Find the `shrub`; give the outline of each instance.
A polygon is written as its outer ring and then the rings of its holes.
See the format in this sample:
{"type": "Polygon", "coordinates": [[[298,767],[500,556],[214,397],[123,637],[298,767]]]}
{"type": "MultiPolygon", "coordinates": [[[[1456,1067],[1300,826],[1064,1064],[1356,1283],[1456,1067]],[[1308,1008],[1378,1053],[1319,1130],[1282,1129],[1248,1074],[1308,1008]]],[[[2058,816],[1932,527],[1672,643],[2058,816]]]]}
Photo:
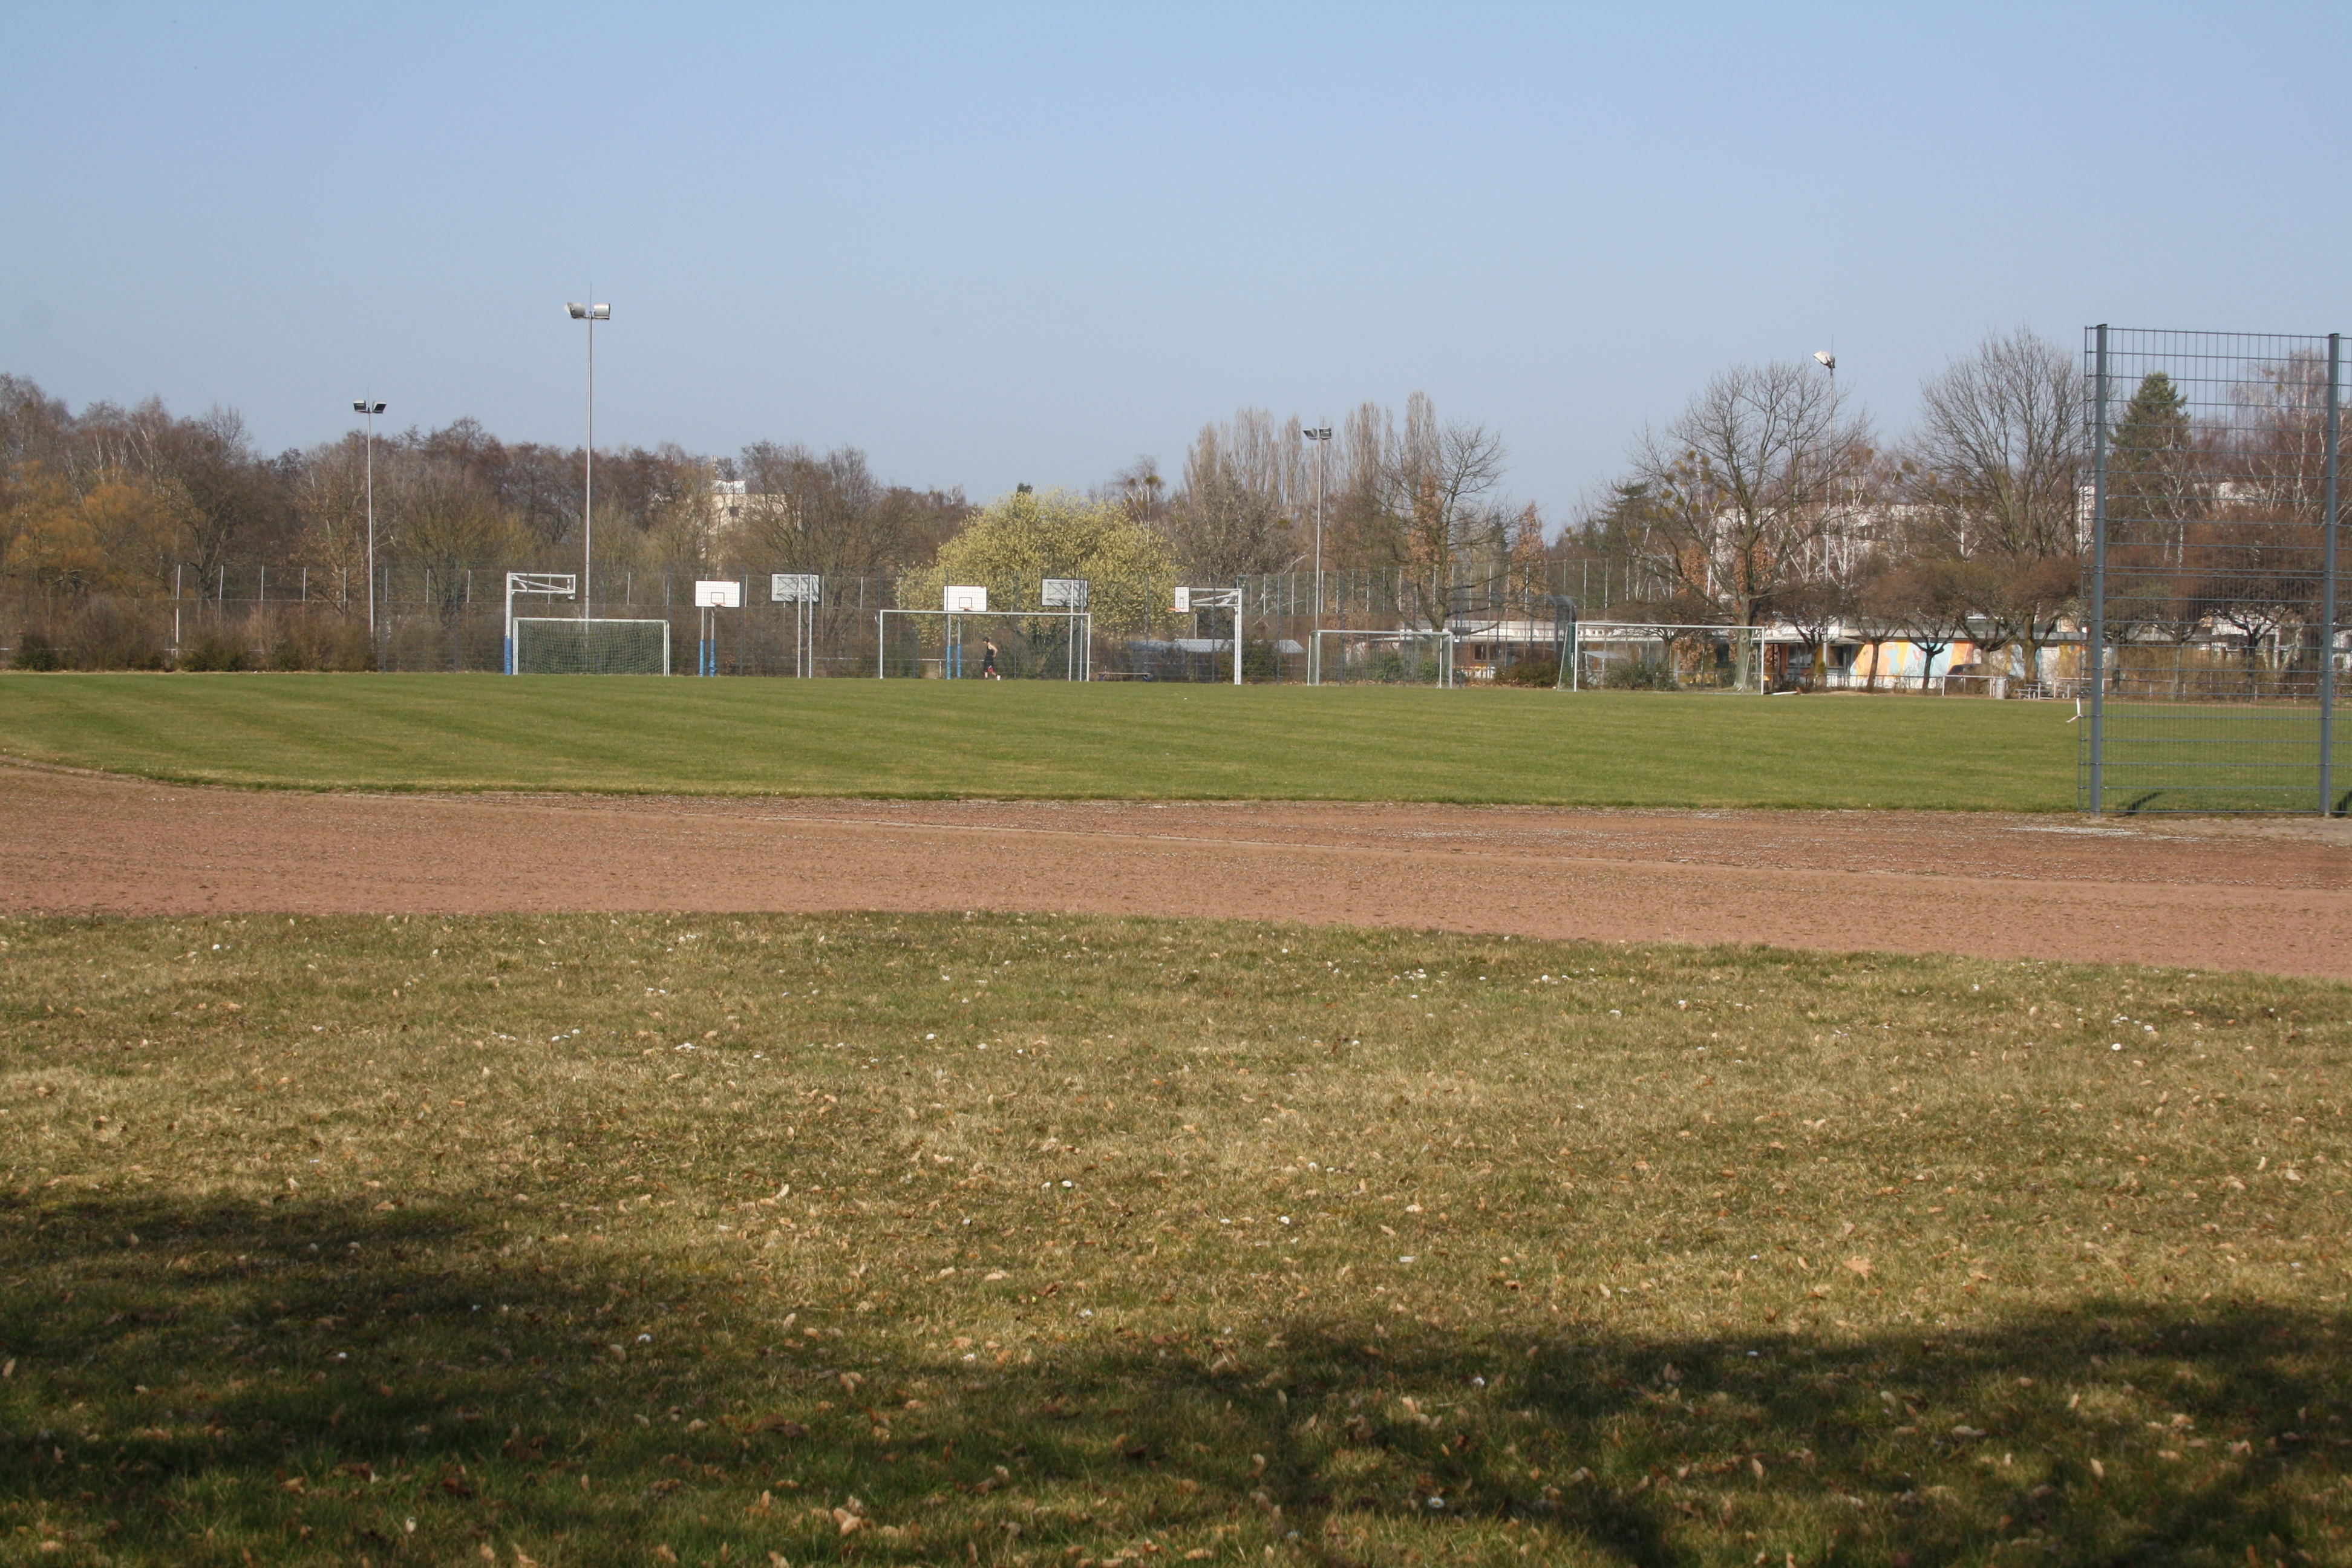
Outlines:
{"type": "Polygon", "coordinates": [[[1496,674],[1497,683],[1519,687],[1549,688],[1558,685],[1560,670],[1557,658],[1538,658],[1522,660],[1509,665],[1496,674]]]}
{"type": "Polygon", "coordinates": [[[1648,655],[1610,662],[1603,673],[1601,685],[1609,689],[1636,690],[1673,690],[1680,688],[1670,661],[1648,655]]]}
{"type": "Polygon", "coordinates": [[[176,668],[189,671],[239,671],[248,668],[247,652],[241,640],[220,631],[204,633],[182,652],[176,668]]]}
{"type": "Polygon", "coordinates": [[[94,669],[163,668],[165,637],[160,614],[152,604],[110,595],[91,595],[77,606],[68,624],[77,668],[94,669]]]}
{"type": "Polygon", "coordinates": [[[65,668],[60,651],[42,631],[28,627],[19,633],[14,657],[14,667],[19,670],[51,671],[65,668]]]}

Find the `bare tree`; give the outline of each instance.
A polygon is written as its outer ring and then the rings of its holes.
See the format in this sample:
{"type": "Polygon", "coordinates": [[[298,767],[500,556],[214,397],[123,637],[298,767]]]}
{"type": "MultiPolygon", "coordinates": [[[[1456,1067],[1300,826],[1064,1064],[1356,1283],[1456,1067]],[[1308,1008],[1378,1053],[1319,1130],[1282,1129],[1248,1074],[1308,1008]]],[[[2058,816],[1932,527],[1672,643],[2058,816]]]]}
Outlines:
{"type": "Polygon", "coordinates": [[[2072,356],[2058,345],[2022,329],[1987,335],[1976,349],[1923,382],[1920,425],[1911,450],[1910,496],[1920,515],[1915,530],[1926,552],[1965,564],[1949,575],[1980,622],[1986,646],[2019,648],[2026,679],[2038,678],[2041,650],[2075,603],[2081,543],[2079,492],[2085,454],[2080,377],[2072,356]]]}
{"type": "Polygon", "coordinates": [[[184,543],[200,574],[207,577],[235,555],[267,557],[277,552],[293,526],[290,508],[275,475],[257,458],[240,415],[230,409],[215,408],[200,418],[175,420],[159,435],[159,468],[184,501],[184,543]]]}
{"type": "Polygon", "coordinates": [[[1868,590],[1876,608],[1922,656],[1922,693],[1931,690],[1937,658],[1961,642],[1973,643],[1978,637],[1966,584],[1965,563],[1948,558],[1914,558],[1901,563],[1874,582],[1868,590]]]}
{"type": "Polygon", "coordinates": [[[1857,642],[1869,651],[1865,689],[1875,693],[1883,672],[1885,646],[1901,637],[1905,616],[1898,585],[1894,582],[1895,571],[1884,555],[1874,551],[1860,563],[1854,577],[1845,624],[1857,642]]]}
{"type": "Polygon", "coordinates": [[[2247,696],[2260,695],[2261,649],[2266,637],[2278,646],[2307,624],[2315,624],[2317,528],[2303,518],[2277,519],[2263,502],[2225,509],[2253,514],[2188,522],[2184,537],[2186,597],[2178,613],[2182,625],[2226,627],[2239,637],[2247,696]]]}
{"type": "Polygon", "coordinates": [[[361,437],[355,434],[336,442],[322,443],[299,455],[290,479],[298,528],[289,563],[316,571],[321,575],[317,598],[332,598],[340,608],[348,610],[353,599],[364,597],[367,569],[365,458],[361,437]]]}
{"type": "Polygon", "coordinates": [[[425,458],[410,448],[396,455],[391,484],[386,484],[385,465],[379,456],[377,487],[380,554],[419,567],[425,601],[442,620],[447,658],[453,669],[464,668],[466,655],[460,633],[461,616],[470,595],[469,576],[473,569],[501,570],[516,557],[525,536],[523,528],[499,504],[493,489],[458,462],[425,458]]]}
{"type": "MultiPolygon", "coordinates": [[[[2221,532],[2238,534],[2235,599],[2245,604],[2267,595],[2270,604],[2254,614],[2272,618],[2273,634],[2296,637],[2295,660],[2316,677],[2333,663],[2324,648],[2317,582],[2324,546],[2328,367],[2318,353],[2305,349],[2260,369],[2254,378],[2231,391],[2237,407],[2231,480],[2217,487],[2219,526],[2206,528],[2208,557],[2221,532]]],[[[2243,635],[2253,640],[2246,617],[2224,616],[2243,635]]]]}
{"type": "Polygon", "coordinates": [[[1847,416],[1833,382],[1811,365],[1778,362],[1759,366],[1738,365],[1719,373],[1663,431],[1644,430],[1634,447],[1631,482],[1643,486],[1651,558],[1658,573],[1708,604],[1732,625],[1754,626],[1774,600],[1818,572],[1831,510],[1871,456],[1864,420],[1847,416]]]}
{"type": "Polygon", "coordinates": [[[1095,498],[1118,507],[1133,521],[1165,533],[1173,500],[1166,480],[1160,471],[1156,457],[1141,455],[1115,473],[1109,482],[1097,490],[1095,498]]]}
{"type": "Polygon", "coordinates": [[[894,543],[877,524],[884,487],[873,474],[862,451],[848,447],[820,455],[803,446],[762,442],[745,448],[737,463],[746,486],[743,536],[735,548],[748,560],[831,577],[886,575],[899,563],[894,543]]]}
{"type": "Polygon", "coordinates": [[[1360,538],[1371,560],[1398,570],[1402,615],[1433,629],[1442,629],[1455,611],[1464,586],[1472,579],[1491,576],[1507,565],[1522,533],[1521,514],[1496,496],[1505,468],[1505,449],[1499,436],[1476,422],[1440,423],[1433,400],[1419,392],[1410,396],[1401,428],[1384,410],[1367,404],[1349,420],[1348,461],[1360,538]]]}
{"type": "Polygon", "coordinates": [[[1959,555],[1994,552],[2013,557],[2073,557],[2078,552],[2079,500],[2084,448],[2081,377],[2068,352],[2022,327],[2011,333],[1990,333],[1967,356],[1956,359],[1922,384],[1920,426],[1912,449],[1922,480],[1918,498],[1930,507],[1959,555]]]}
{"type": "Polygon", "coordinates": [[[420,459],[405,453],[387,486],[383,461],[379,457],[377,486],[381,552],[438,572],[446,579],[468,567],[501,566],[517,550],[519,531],[514,520],[501,508],[490,489],[457,465],[420,459]]]}
{"type": "Polygon", "coordinates": [[[1215,580],[1282,569],[1297,553],[1293,536],[1301,481],[1299,423],[1294,418],[1280,425],[1264,409],[1243,408],[1230,422],[1206,424],[1189,448],[1181,484],[1159,522],[1182,570],[1215,580]]]}
{"type": "Polygon", "coordinates": [[[1824,686],[1827,668],[1826,653],[1833,636],[1854,617],[1857,595],[1853,588],[1833,577],[1825,574],[1794,585],[1774,602],[1776,617],[1790,627],[1808,654],[1810,689],[1820,689],[1824,686]]]}
{"type": "Polygon", "coordinates": [[[828,586],[818,614],[821,637],[846,637],[859,611],[856,596],[842,597],[842,588],[860,579],[872,579],[878,590],[908,570],[929,563],[973,510],[960,492],[919,491],[881,484],[860,449],[844,447],[820,455],[803,445],[763,442],[744,448],[733,466],[746,488],[742,533],[731,546],[743,560],[767,569],[818,574],[828,586]]]}
{"type": "Polygon", "coordinates": [[[649,509],[637,520],[637,537],[661,569],[676,569],[698,576],[722,574],[740,557],[739,541],[729,527],[715,493],[716,465],[705,459],[682,458],[672,466],[672,483],[646,498],[649,509]]]}

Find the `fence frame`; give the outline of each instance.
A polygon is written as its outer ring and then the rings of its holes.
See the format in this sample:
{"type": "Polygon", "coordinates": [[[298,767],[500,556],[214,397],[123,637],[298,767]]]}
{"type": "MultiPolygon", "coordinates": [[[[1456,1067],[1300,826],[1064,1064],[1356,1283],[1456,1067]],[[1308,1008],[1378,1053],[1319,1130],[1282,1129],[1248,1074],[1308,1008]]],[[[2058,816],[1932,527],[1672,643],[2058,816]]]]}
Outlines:
{"type": "Polygon", "coordinates": [[[2084,384],[2092,440],[2083,672],[2087,705],[2078,772],[2082,808],[2094,817],[2108,814],[2110,790],[2147,791],[2121,805],[2123,812],[2339,813],[2334,761],[2340,611],[2342,334],[2237,334],[2098,325],[2086,329],[2084,384]],[[2161,374],[2171,388],[2180,431],[2175,444],[2134,454],[2120,477],[2113,409],[2122,362],[2137,369],[2143,391],[2161,374]],[[2267,470],[2246,468],[2281,450],[2305,460],[2310,381],[2325,366],[2316,534],[2308,545],[2295,542],[2311,521],[2307,468],[2291,468],[2284,494],[2267,470]],[[2224,707],[2234,693],[2184,694],[2183,656],[2192,647],[2217,654],[2230,636],[2242,642],[2246,667],[2244,703],[2224,707]],[[2174,696],[2167,702],[2129,693],[2125,650],[2170,645],[2174,696]],[[2308,786],[2296,784],[2296,710],[2309,700],[2313,742],[2308,786]],[[2284,652],[2291,626],[2298,658],[2316,642],[2316,668],[2307,699],[2284,652]],[[2263,691],[2257,649],[2269,637],[2272,690],[2263,691]],[[2162,568],[2164,528],[2173,530],[2171,580],[2162,568]],[[2119,529],[2158,538],[2152,569],[2147,538],[2121,539],[2119,529]],[[2109,612],[2119,595],[2131,595],[2119,625],[2109,612]],[[2222,711],[2240,714],[2235,731],[2223,733],[2222,711]],[[2129,493],[2119,513],[2118,483],[2129,493]],[[2147,493],[2170,486],[2155,504],[2147,493]]]}

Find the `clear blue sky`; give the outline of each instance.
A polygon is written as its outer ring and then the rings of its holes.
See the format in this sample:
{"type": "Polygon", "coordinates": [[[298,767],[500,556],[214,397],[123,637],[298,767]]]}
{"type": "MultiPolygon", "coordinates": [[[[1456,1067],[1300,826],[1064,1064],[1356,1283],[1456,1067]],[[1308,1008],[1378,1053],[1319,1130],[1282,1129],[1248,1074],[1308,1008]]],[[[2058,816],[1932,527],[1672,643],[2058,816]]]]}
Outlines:
{"type": "Polygon", "coordinates": [[[178,412],[233,405],[269,449],[335,436],[362,389],[390,400],[395,425],[476,416],[504,437],[578,441],[583,332],[561,309],[593,283],[615,316],[597,335],[599,445],[664,441],[719,453],[759,438],[863,446],[889,478],[994,495],[1019,480],[1086,487],[1142,452],[1173,471],[1198,425],[1249,403],[1314,418],[1419,390],[1506,436],[1515,492],[1558,515],[1722,363],[1838,349],[1842,378],[1891,433],[1908,421],[1919,377],[1992,328],[2027,323],[2073,344],[2084,322],[2273,331],[2352,330],[2343,78],[2352,7],[2329,5],[108,5],[0,1],[0,364],[74,402],[161,394],[178,412]]]}

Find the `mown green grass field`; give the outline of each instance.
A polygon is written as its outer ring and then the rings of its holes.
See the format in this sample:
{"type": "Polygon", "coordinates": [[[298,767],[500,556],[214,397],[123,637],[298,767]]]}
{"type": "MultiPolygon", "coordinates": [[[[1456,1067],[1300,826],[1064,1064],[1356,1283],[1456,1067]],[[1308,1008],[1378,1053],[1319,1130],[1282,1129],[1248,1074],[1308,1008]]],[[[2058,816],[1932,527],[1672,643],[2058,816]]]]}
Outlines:
{"type": "Polygon", "coordinates": [[[1138,921],[843,917],[0,921],[0,1560],[67,1563],[2345,1563],[2352,1561],[2346,988],[2234,975],[1138,921]]]}
{"type": "Polygon", "coordinates": [[[2074,734],[2068,705],[1865,695],[1769,698],[1681,694],[943,681],[136,674],[0,676],[0,753],[183,782],[292,788],[561,790],[732,795],[1365,800],[1630,806],[1880,808],[2060,811],[2074,805],[2074,734]]]}

